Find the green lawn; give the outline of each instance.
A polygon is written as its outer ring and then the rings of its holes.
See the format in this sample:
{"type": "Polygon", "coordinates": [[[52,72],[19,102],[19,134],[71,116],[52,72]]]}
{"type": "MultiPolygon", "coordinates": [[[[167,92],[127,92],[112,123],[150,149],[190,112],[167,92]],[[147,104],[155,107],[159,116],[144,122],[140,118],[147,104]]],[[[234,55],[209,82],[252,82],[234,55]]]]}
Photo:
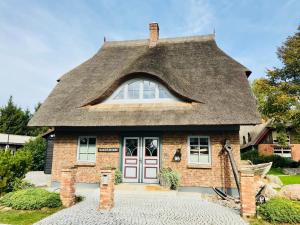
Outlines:
{"type": "Polygon", "coordinates": [[[284,185],[295,184],[300,184],[300,175],[287,175],[283,174],[282,169],[280,168],[271,168],[269,172],[267,173],[270,175],[275,175],[279,177],[283,183],[284,185]]]}
{"type": "Polygon", "coordinates": [[[279,177],[283,183],[284,185],[295,184],[300,184],[300,176],[298,175],[292,176],[293,175],[289,176],[279,176],[279,177]]]}
{"type": "Polygon", "coordinates": [[[282,171],[282,168],[271,168],[269,172],[267,173],[270,175],[284,175],[282,171]]]}
{"type": "Polygon", "coordinates": [[[14,210],[4,211],[0,211],[0,223],[16,225],[30,225],[54,213],[62,209],[61,207],[57,208],[44,208],[40,210],[14,210]]]}

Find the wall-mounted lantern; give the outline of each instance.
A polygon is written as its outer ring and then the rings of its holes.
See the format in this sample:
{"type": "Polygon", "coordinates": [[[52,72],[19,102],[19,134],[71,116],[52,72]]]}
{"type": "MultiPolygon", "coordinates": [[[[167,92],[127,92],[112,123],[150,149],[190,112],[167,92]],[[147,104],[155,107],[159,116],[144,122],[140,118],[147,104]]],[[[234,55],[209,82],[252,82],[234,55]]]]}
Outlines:
{"type": "Polygon", "coordinates": [[[176,162],[180,162],[181,160],[181,149],[177,149],[173,157],[173,161],[176,162]]]}

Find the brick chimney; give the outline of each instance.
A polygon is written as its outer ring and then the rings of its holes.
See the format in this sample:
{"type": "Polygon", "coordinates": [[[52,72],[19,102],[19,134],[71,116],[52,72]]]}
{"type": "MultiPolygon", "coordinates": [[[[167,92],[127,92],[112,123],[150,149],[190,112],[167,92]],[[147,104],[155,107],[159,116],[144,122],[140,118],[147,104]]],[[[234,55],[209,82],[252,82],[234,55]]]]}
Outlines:
{"type": "Polygon", "coordinates": [[[149,26],[150,36],[149,43],[149,47],[155,47],[158,41],[159,37],[159,27],[158,23],[150,23],[149,26]]]}

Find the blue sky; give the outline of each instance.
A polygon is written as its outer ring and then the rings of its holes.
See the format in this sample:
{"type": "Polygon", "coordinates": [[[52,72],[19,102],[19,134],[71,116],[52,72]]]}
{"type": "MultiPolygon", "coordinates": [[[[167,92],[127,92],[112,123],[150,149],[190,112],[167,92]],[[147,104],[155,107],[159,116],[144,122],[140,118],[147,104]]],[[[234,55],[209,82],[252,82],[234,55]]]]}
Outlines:
{"type": "Polygon", "coordinates": [[[84,1],[74,0],[44,1],[36,0],[0,0],[0,78],[1,82],[0,95],[0,106],[4,105],[11,94],[18,105],[32,110],[35,104],[44,100],[56,84],[56,79],[66,72],[78,65],[93,55],[102,45],[104,36],[108,40],[120,40],[148,38],[148,23],[154,21],[159,23],[160,29],[160,37],[170,37],[209,34],[216,30],[216,41],[220,48],[253,71],[251,79],[264,76],[267,68],[280,65],[275,52],[288,35],[292,35],[300,23],[300,0],[167,0],[135,1],[91,0],[84,1]]]}

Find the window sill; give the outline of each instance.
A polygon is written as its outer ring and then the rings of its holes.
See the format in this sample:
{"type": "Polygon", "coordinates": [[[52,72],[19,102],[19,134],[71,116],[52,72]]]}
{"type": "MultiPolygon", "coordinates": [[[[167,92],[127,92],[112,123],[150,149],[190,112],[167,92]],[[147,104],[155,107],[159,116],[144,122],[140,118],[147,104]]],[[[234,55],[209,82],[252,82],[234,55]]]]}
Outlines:
{"type": "Polygon", "coordinates": [[[206,164],[208,165],[204,164],[189,164],[188,163],[187,168],[192,169],[211,169],[212,168],[211,164],[206,164]]]}
{"type": "Polygon", "coordinates": [[[96,165],[96,163],[94,162],[76,162],[75,167],[95,167],[96,165]]]}

